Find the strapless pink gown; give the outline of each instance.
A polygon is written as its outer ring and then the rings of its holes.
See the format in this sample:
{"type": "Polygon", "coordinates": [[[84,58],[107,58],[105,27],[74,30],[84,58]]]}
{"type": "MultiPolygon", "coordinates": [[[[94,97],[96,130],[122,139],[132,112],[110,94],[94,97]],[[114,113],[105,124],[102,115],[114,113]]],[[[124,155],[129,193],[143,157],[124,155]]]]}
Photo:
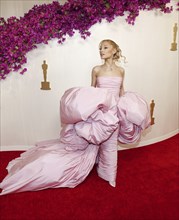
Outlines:
{"type": "Polygon", "coordinates": [[[2,191],[0,195],[25,191],[35,191],[49,188],[68,187],[72,188],[81,183],[88,175],[96,162],[97,164],[97,171],[99,176],[105,180],[111,182],[115,182],[117,169],[117,140],[123,143],[132,143],[139,140],[142,130],[149,126],[150,122],[150,116],[148,106],[144,99],[135,93],[128,92],[119,98],[119,90],[122,80],[120,77],[97,77],[97,88],[91,87],[80,88],[78,87],[67,90],[62,97],[60,103],[60,111],[61,121],[63,125],[59,138],[55,140],[45,141],[38,143],[32,148],[21,154],[20,157],[13,160],[7,165],[8,174],[0,184],[2,191]]]}

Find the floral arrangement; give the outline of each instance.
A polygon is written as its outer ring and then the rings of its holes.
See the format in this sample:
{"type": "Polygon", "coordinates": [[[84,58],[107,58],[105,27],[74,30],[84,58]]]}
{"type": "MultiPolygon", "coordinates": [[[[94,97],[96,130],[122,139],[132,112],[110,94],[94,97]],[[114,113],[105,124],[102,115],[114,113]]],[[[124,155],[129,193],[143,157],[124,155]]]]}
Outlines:
{"type": "Polygon", "coordinates": [[[27,62],[26,53],[37,47],[37,45],[41,43],[48,44],[48,41],[54,38],[58,38],[58,43],[61,44],[65,41],[67,35],[72,36],[74,35],[75,31],[79,31],[82,38],[87,39],[85,38],[91,35],[89,30],[91,26],[105,19],[109,22],[111,22],[118,16],[122,16],[126,15],[126,19],[127,23],[134,25],[136,17],[138,16],[140,10],[149,10],[158,9],[164,13],[169,13],[172,11],[172,7],[167,7],[167,5],[171,0],[68,0],[65,4],[61,5],[58,1],[55,1],[50,4],[36,5],[23,16],[19,18],[11,17],[6,20],[4,18],[0,18],[0,79],[5,79],[10,72],[15,71],[19,71],[21,75],[28,70],[21,66],[27,62]]]}

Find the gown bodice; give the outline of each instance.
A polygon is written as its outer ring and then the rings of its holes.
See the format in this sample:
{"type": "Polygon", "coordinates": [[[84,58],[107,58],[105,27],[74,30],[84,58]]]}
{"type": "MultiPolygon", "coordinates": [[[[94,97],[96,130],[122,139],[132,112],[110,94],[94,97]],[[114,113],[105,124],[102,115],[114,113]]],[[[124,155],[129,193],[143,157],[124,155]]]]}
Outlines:
{"type": "Polygon", "coordinates": [[[122,82],[122,77],[118,76],[100,76],[98,77],[97,78],[97,87],[100,88],[104,88],[108,89],[111,93],[117,97],[119,96],[120,89],[122,82]]]}

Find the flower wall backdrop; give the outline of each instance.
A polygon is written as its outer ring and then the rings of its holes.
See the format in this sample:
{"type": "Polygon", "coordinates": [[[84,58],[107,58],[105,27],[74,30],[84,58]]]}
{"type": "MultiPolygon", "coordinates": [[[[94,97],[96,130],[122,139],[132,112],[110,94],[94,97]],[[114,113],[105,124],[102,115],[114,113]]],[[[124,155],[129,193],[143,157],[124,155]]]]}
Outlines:
{"type": "Polygon", "coordinates": [[[0,17],[0,79],[5,79],[10,72],[15,71],[19,71],[21,75],[28,70],[21,66],[27,62],[26,53],[37,47],[37,45],[41,43],[48,44],[48,41],[54,38],[58,38],[58,43],[61,44],[66,40],[66,36],[74,36],[75,31],[79,31],[82,38],[86,39],[86,37],[90,36],[90,27],[95,24],[101,22],[103,18],[109,22],[113,21],[118,16],[126,16],[126,22],[132,25],[134,25],[136,17],[139,15],[140,10],[152,10],[157,9],[164,13],[169,13],[172,11],[172,7],[168,7],[167,5],[171,0],[69,0],[62,6],[59,2],[55,1],[50,4],[36,5],[27,13],[21,18],[11,17],[6,20],[0,17]]]}

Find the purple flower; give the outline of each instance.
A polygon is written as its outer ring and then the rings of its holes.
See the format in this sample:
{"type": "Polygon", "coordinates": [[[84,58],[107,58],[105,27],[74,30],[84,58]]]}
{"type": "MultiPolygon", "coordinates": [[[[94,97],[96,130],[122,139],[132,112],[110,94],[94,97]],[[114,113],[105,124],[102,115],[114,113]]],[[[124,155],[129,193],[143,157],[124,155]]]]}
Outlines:
{"type": "Polygon", "coordinates": [[[25,71],[26,73],[27,69],[27,68],[25,68],[19,73],[23,75],[25,71]]]}
{"type": "MultiPolygon", "coordinates": [[[[170,3],[170,0],[101,0],[69,0],[63,5],[61,5],[56,1],[50,4],[35,5],[32,9],[25,13],[23,17],[17,18],[13,16],[7,19],[7,22],[4,18],[0,18],[0,79],[5,79],[11,71],[18,71],[27,62],[26,53],[37,47],[38,44],[42,43],[47,44],[50,39],[57,38],[59,43],[62,44],[66,39],[66,35],[73,36],[76,30],[78,31],[83,39],[86,39],[90,34],[90,29],[92,25],[99,23],[104,19],[111,23],[117,16],[123,16],[126,11],[127,15],[126,21],[133,26],[140,10],[149,10],[158,9],[165,13],[169,13],[172,11],[172,7],[168,8],[166,4],[170,3]]],[[[24,74],[27,70],[25,67],[19,74],[24,74]]],[[[179,3],[177,3],[178,7],[179,3]]]]}

